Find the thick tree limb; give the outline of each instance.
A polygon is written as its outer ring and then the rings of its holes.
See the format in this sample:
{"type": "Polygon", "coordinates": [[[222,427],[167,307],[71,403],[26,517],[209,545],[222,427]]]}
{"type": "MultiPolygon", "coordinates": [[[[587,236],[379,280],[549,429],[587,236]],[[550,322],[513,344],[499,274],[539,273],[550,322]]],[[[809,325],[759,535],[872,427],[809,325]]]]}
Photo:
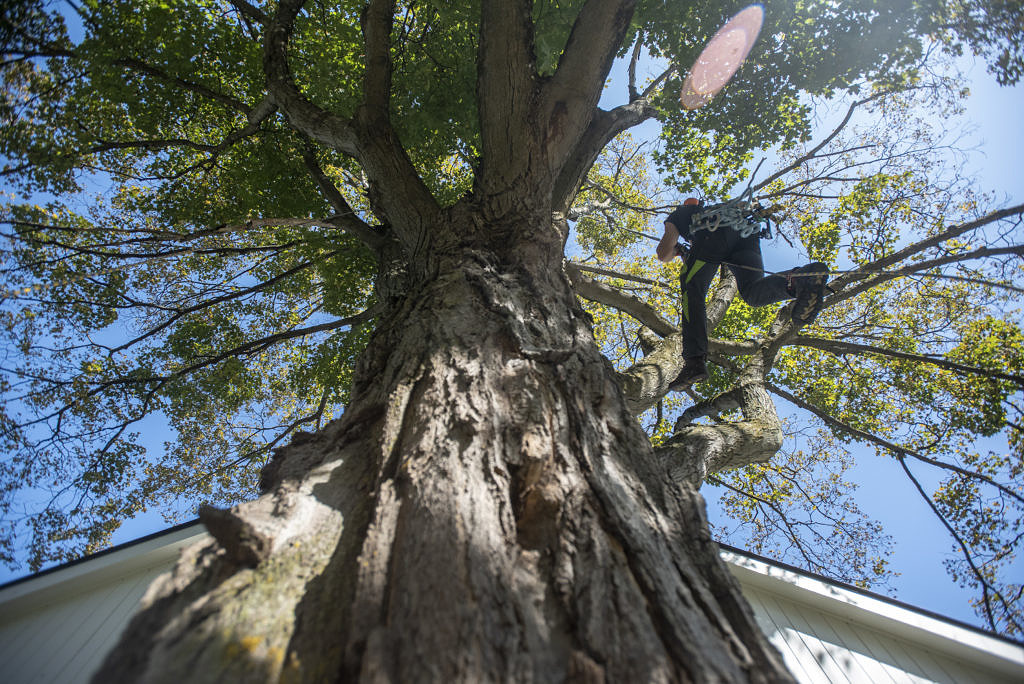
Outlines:
{"type": "Polygon", "coordinates": [[[1024,388],[1024,377],[1008,374],[993,370],[956,363],[941,358],[925,355],[908,353],[861,344],[808,336],[797,336],[789,344],[814,348],[830,352],[837,355],[847,354],[864,355],[877,355],[932,365],[956,372],[1010,381],[1024,388]]]}
{"type": "Polygon", "coordinates": [[[552,206],[558,211],[567,212],[579,188],[604,147],[619,134],[656,116],[656,111],[646,98],[642,98],[608,111],[596,108],[588,126],[583,132],[574,148],[568,155],[554,184],[552,206]]]}
{"type": "Polygon", "coordinates": [[[720,394],[706,401],[695,404],[682,412],[675,424],[674,432],[678,432],[690,425],[701,417],[717,417],[723,413],[739,408],[742,398],[738,386],[720,394]]]}
{"type": "Polygon", "coordinates": [[[482,3],[480,34],[477,59],[477,96],[481,135],[481,165],[478,181],[488,194],[501,193],[511,183],[525,174],[530,155],[523,155],[523,147],[530,144],[537,134],[532,110],[536,86],[533,50],[532,2],[525,0],[486,0],[482,3]]]}
{"type": "Polygon", "coordinates": [[[559,175],[595,115],[603,86],[615,57],[629,27],[637,0],[588,0],[579,12],[554,75],[543,87],[541,95],[540,122],[545,129],[545,144],[554,175],[559,175]]]}
{"type": "Polygon", "coordinates": [[[359,153],[355,132],[347,121],[315,105],[302,95],[295,84],[287,60],[287,47],[293,28],[293,21],[304,3],[300,0],[282,0],[274,17],[269,21],[265,35],[263,63],[269,93],[292,126],[310,138],[358,159],[359,153]]]}
{"type": "Polygon", "coordinates": [[[781,423],[763,384],[744,384],[721,396],[717,403],[724,409],[740,408],[744,420],[706,425],[679,425],[675,435],[656,452],[670,461],[670,473],[675,480],[689,482],[698,487],[709,474],[769,461],[782,446],[783,438],[781,423]]]}
{"type": "MultiPolygon", "coordinates": [[[[730,270],[722,266],[719,271],[719,282],[706,309],[707,329],[712,332],[723,319],[732,301],[738,293],[738,283],[730,270]]],[[[738,353],[753,353],[747,351],[738,353]]]]}
{"type": "Polygon", "coordinates": [[[277,13],[267,27],[264,48],[264,67],[269,92],[292,126],[307,137],[355,158],[361,163],[370,181],[370,196],[375,208],[384,214],[395,233],[410,251],[420,246],[428,230],[426,226],[439,210],[431,194],[415,170],[390,123],[388,104],[390,93],[390,30],[393,1],[379,0],[372,3],[364,16],[363,25],[367,53],[372,59],[367,68],[367,81],[364,104],[358,108],[354,121],[350,122],[312,103],[299,92],[288,66],[287,49],[296,16],[303,4],[303,0],[282,0],[277,13]]]}
{"type": "Polygon", "coordinates": [[[390,123],[390,114],[389,109],[392,78],[391,42],[390,36],[395,5],[394,0],[370,0],[362,16],[362,26],[365,48],[365,68],[363,81],[364,107],[373,113],[373,118],[383,123],[390,123]]]}
{"type": "Polygon", "coordinates": [[[627,406],[633,415],[638,415],[657,404],[668,391],[668,384],[681,372],[683,363],[682,350],[682,339],[680,333],[673,333],[661,340],[660,344],[640,361],[626,370],[617,373],[618,382],[626,398],[627,406]]]}
{"type": "Polygon", "coordinates": [[[643,46],[643,31],[639,31],[633,49],[628,67],[628,91],[629,103],[639,99],[640,95],[636,87],[636,68],[643,46]]]}

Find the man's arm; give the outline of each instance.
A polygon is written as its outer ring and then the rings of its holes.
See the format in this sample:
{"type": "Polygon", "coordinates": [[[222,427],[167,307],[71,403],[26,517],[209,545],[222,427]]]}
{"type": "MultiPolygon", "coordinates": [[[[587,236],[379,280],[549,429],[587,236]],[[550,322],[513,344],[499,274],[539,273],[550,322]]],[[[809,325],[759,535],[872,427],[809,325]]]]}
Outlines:
{"type": "Polygon", "coordinates": [[[674,224],[670,222],[664,222],[665,231],[656,249],[656,253],[659,260],[664,263],[669,263],[677,255],[676,246],[680,237],[680,233],[674,224]]]}

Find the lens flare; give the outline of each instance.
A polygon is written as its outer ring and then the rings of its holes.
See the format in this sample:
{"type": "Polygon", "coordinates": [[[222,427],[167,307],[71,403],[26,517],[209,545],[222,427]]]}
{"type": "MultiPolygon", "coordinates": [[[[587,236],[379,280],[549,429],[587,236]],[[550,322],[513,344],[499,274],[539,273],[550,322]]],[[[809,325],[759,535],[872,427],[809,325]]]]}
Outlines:
{"type": "Polygon", "coordinates": [[[749,53],[757,38],[763,22],[764,11],[760,5],[751,5],[733,16],[710,40],[692,67],[684,82],[680,97],[680,103],[688,111],[704,106],[729,82],[749,53]]]}

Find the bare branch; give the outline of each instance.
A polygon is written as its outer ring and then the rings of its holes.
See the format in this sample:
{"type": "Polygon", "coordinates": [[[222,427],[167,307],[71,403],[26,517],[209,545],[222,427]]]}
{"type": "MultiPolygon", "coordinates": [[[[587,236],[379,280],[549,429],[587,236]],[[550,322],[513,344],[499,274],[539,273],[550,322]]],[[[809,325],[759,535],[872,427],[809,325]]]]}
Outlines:
{"type": "MultiPolygon", "coordinates": [[[[182,89],[219,102],[232,109],[248,114],[253,108],[236,98],[214,90],[199,83],[173,75],[155,66],[133,57],[120,57],[109,60],[108,64],[125,68],[145,74],[174,85],[182,89]]],[[[54,58],[81,59],[74,50],[50,44],[37,51],[24,54],[36,57],[41,56],[54,58]]]]}
{"type": "Polygon", "coordinates": [[[962,373],[1005,380],[1009,381],[1024,387],[1024,377],[957,363],[933,356],[909,353],[877,347],[842,341],[808,336],[798,336],[789,343],[798,346],[804,346],[822,350],[837,354],[877,355],[928,364],[962,373]]]}
{"type": "MultiPolygon", "coordinates": [[[[1024,203],[1013,207],[992,212],[975,220],[953,226],[932,237],[922,240],[892,254],[874,261],[839,277],[830,283],[831,287],[838,290],[853,282],[876,275],[868,285],[859,287],[858,292],[877,283],[879,278],[890,279],[897,276],[884,276],[880,274],[886,269],[928,249],[940,245],[944,242],[986,225],[1012,216],[1024,214],[1024,203]]],[[[915,264],[914,269],[919,270],[920,266],[915,264]]],[[[896,275],[901,275],[898,271],[896,275]]]]}
{"type": "Polygon", "coordinates": [[[867,98],[852,103],[843,119],[830,134],[811,150],[794,161],[751,188],[751,192],[755,193],[783,176],[797,169],[804,164],[811,160],[847,126],[857,108],[863,105],[878,99],[889,93],[879,92],[867,98]]]}
{"type": "Polygon", "coordinates": [[[623,273],[606,268],[584,264],[577,262],[566,262],[567,267],[578,269],[580,271],[595,273],[600,275],[604,275],[620,279],[664,288],[673,289],[673,286],[663,281],[659,281],[623,273]]]}
{"type": "Polygon", "coordinates": [[[338,253],[334,251],[323,255],[316,259],[303,262],[259,284],[194,304],[178,310],[165,321],[131,340],[111,350],[110,355],[122,351],[160,332],[187,315],[205,309],[264,290],[338,253]]]}
{"type": "Polygon", "coordinates": [[[576,264],[566,263],[566,270],[578,295],[584,298],[616,309],[628,314],[663,338],[679,331],[677,328],[663,319],[655,309],[638,298],[584,276],[576,264]]]}
{"type": "Polygon", "coordinates": [[[999,631],[993,616],[990,593],[996,597],[1003,606],[1005,618],[1012,623],[1020,631],[1023,627],[1012,618],[1014,611],[999,591],[985,577],[974,561],[970,550],[965,542],[937,507],[931,497],[926,493],[918,480],[911,472],[902,454],[897,454],[896,457],[905,473],[912,483],[919,494],[942,524],[954,539],[959,547],[965,560],[971,569],[972,573],[983,588],[983,601],[989,626],[992,631],[999,631]]]}
{"type": "Polygon", "coordinates": [[[657,111],[645,96],[630,103],[608,111],[595,108],[589,123],[563,165],[554,185],[552,206],[563,213],[567,213],[574,197],[603,148],[619,134],[656,116],[657,111]]]}

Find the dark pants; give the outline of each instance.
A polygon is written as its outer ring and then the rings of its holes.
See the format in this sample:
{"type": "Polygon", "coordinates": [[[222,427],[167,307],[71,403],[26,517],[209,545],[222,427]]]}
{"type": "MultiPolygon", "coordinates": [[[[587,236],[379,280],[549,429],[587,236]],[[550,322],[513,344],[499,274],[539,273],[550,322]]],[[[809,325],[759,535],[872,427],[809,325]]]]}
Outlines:
{"type": "Polygon", "coordinates": [[[726,227],[721,227],[714,232],[700,231],[694,236],[690,251],[680,275],[682,294],[682,314],[683,357],[687,358],[707,356],[706,294],[720,264],[725,264],[736,278],[740,294],[748,305],[755,307],[790,299],[793,295],[788,291],[786,278],[778,274],[765,277],[759,239],[755,234],[743,239],[736,231],[726,227]]]}

